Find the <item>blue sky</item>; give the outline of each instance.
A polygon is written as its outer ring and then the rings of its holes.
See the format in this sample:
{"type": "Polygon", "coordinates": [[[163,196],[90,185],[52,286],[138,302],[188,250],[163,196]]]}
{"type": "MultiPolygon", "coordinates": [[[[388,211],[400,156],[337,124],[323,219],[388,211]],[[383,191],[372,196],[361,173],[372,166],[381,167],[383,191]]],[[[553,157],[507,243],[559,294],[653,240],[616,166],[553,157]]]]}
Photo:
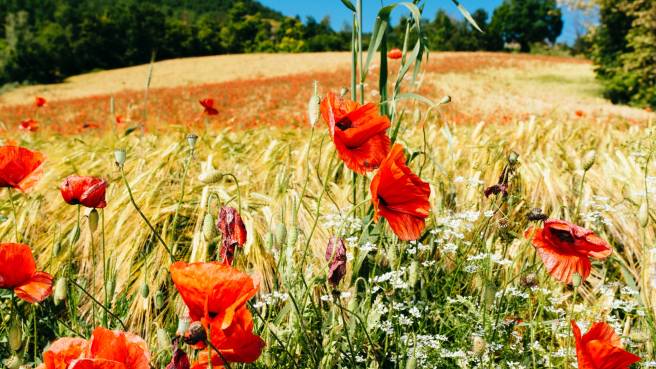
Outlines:
{"type": "MultiPolygon", "coordinates": [[[[344,22],[350,21],[350,11],[343,6],[340,0],[260,0],[260,2],[286,15],[293,16],[299,15],[305,21],[305,16],[312,16],[319,20],[327,15],[330,17],[333,28],[337,30],[341,29],[344,22]]],[[[576,30],[580,21],[580,16],[564,9],[564,27],[558,42],[572,43],[576,36],[576,30]]],[[[427,0],[424,14],[426,18],[433,19],[436,12],[441,8],[455,17],[461,18],[460,14],[456,8],[450,0],[427,0]]],[[[363,23],[366,31],[370,31],[375,18],[375,14],[381,3],[388,4],[393,1],[387,0],[363,0],[364,16],[363,23]]],[[[480,8],[486,9],[491,16],[494,10],[503,0],[460,0],[461,4],[471,11],[480,8]]],[[[399,9],[394,12],[396,20],[403,11],[399,9]]]]}

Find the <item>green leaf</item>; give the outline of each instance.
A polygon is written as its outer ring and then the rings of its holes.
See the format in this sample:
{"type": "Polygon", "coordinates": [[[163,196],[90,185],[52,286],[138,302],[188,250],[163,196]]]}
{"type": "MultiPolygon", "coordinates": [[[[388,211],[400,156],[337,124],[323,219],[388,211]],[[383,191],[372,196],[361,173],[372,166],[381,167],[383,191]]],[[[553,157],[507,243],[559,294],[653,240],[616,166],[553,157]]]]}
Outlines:
{"type": "Polygon", "coordinates": [[[432,106],[437,105],[432,100],[424,96],[414,93],[402,93],[397,96],[397,100],[416,100],[425,103],[430,106],[432,106]]]}
{"type": "Polygon", "coordinates": [[[478,26],[476,22],[471,15],[468,10],[463,7],[458,1],[459,0],[452,0],[452,2],[456,5],[458,9],[468,22],[475,28],[480,32],[483,33],[482,29],[478,26]]]}
{"type": "Polygon", "coordinates": [[[349,9],[354,12],[356,12],[356,9],[352,2],[349,0],[341,0],[342,3],[349,9]]]}
{"type": "Polygon", "coordinates": [[[364,72],[361,78],[361,82],[365,81],[368,73],[370,64],[376,51],[380,47],[382,39],[385,34],[388,23],[385,19],[377,18],[376,23],[377,27],[374,27],[374,32],[372,36],[374,42],[370,42],[367,53],[367,58],[364,67],[364,72]]]}

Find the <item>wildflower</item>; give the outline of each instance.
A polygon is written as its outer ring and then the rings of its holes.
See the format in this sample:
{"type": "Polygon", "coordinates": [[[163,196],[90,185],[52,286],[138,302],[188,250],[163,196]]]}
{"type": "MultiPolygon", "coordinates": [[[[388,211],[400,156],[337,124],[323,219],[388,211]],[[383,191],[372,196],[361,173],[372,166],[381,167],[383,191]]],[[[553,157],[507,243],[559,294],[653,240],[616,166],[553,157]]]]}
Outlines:
{"type": "Polygon", "coordinates": [[[135,369],[149,369],[150,354],[145,341],[140,337],[128,332],[114,331],[99,327],[94,330],[90,339],[74,338],[67,337],[56,340],[43,354],[43,364],[38,368],[43,369],[120,369],[124,368],[135,369]]]}
{"type": "Polygon", "coordinates": [[[346,274],[346,263],[347,259],[346,254],[346,248],[344,242],[341,238],[331,237],[327,246],[325,257],[326,261],[329,262],[330,267],[329,268],[328,279],[335,288],[346,274]]]}
{"type": "Polygon", "coordinates": [[[34,185],[38,180],[43,172],[41,165],[44,160],[44,156],[38,152],[34,152],[22,147],[12,146],[4,146],[0,148],[0,188],[7,187],[17,189],[24,192],[34,185]]]}
{"type": "Polygon", "coordinates": [[[379,114],[376,105],[371,103],[362,106],[355,102],[338,96],[330,92],[322,101],[320,108],[323,119],[328,124],[331,135],[339,156],[348,168],[360,174],[377,169],[389,152],[390,140],[386,132],[390,126],[390,122],[388,118],[379,114]]]}
{"type": "Polygon", "coordinates": [[[4,243],[0,245],[0,289],[13,289],[16,296],[29,303],[36,303],[45,300],[52,292],[52,276],[44,272],[37,272],[35,262],[30,247],[24,244],[4,243]]]}
{"type": "Polygon", "coordinates": [[[116,124],[120,124],[119,125],[124,123],[125,122],[125,118],[124,117],[120,115],[116,115],[115,118],[115,120],[116,124]]]}
{"type": "Polygon", "coordinates": [[[390,59],[396,60],[401,58],[402,56],[402,52],[401,50],[397,48],[393,48],[387,53],[387,57],[390,59]]]}
{"type": "Polygon", "coordinates": [[[20,122],[19,127],[20,130],[22,130],[30,132],[34,132],[38,130],[39,126],[37,121],[33,119],[29,118],[20,122]]]}
{"type": "Polygon", "coordinates": [[[45,106],[47,102],[45,98],[38,96],[36,97],[35,98],[35,106],[37,107],[41,107],[45,106]]]}
{"type": "Polygon", "coordinates": [[[207,98],[199,101],[199,102],[202,106],[204,109],[204,113],[208,115],[209,116],[216,115],[218,114],[218,110],[214,107],[214,100],[211,98],[207,98]]]}
{"type": "Polygon", "coordinates": [[[620,338],[611,327],[607,323],[601,322],[594,323],[585,335],[581,336],[581,330],[573,319],[571,323],[576,343],[577,360],[579,369],[617,368],[618,369],[627,368],[632,364],[641,360],[641,358],[622,349],[620,338]]]}
{"type": "Polygon", "coordinates": [[[586,114],[581,110],[576,110],[575,113],[576,116],[579,117],[579,118],[584,116],[586,114]]]}
{"type": "Polygon", "coordinates": [[[247,231],[240,215],[237,210],[231,207],[222,207],[219,213],[219,218],[217,226],[222,235],[222,247],[220,251],[221,260],[226,264],[231,265],[234,257],[235,248],[236,246],[243,247],[247,239],[247,231]]]}
{"type": "Polygon", "coordinates": [[[429,215],[430,206],[429,199],[431,190],[429,184],[424,182],[405,165],[405,156],[401,145],[395,144],[389,155],[383,162],[373,178],[370,187],[375,212],[374,219],[377,223],[379,217],[386,218],[395,234],[402,240],[414,240],[418,239],[425,226],[425,218],[429,215]]]}
{"type": "Polygon", "coordinates": [[[527,239],[531,238],[532,243],[547,268],[548,272],[555,278],[565,283],[572,284],[572,277],[575,272],[580,275],[582,282],[586,280],[591,270],[591,263],[589,258],[603,259],[609,256],[612,250],[609,244],[591,231],[568,222],[555,219],[549,219],[544,222],[544,228],[530,228],[524,233],[527,239]]]}
{"type": "Polygon", "coordinates": [[[75,205],[79,204],[89,208],[102,208],[106,207],[105,195],[107,184],[107,182],[99,178],[95,177],[71,175],[64,180],[60,187],[60,191],[64,201],[71,205],[75,205]]]}
{"type": "MultiPolygon", "coordinates": [[[[190,319],[194,322],[199,322],[208,331],[207,338],[228,362],[253,362],[258,358],[264,346],[263,340],[252,333],[253,327],[252,315],[245,303],[257,293],[258,287],[250,276],[220,262],[200,263],[194,263],[176,262],[170,266],[171,277],[178,291],[189,310],[190,319]]],[[[216,365],[224,364],[220,356],[213,351],[211,359],[212,363],[216,365]]],[[[199,358],[199,363],[206,363],[210,360],[207,356],[199,358]]],[[[200,347],[205,346],[200,341],[200,347]]]]}

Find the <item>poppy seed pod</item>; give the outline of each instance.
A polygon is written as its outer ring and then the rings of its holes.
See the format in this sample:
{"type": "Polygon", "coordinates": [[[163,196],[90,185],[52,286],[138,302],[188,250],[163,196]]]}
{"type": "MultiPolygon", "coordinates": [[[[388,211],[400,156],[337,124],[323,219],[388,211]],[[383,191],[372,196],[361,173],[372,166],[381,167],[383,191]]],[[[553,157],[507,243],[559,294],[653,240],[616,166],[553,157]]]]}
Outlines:
{"type": "Polygon", "coordinates": [[[114,152],[115,162],[118,167],[123,167],[126,160],[126,151],[123,149],[116,149],[114,152]]]}
{"type": "Polygon", "coordinates": [[[638,213],[639,218],[640,226],[644,228],[648,225],[650,216],[649,213],[649,208],[647,200],[643,201],[639,210],[639,215],[638,213]]]}
{"type": "Polygon", "coordinates": [[[205,216],[203,220],[203,224],[202,229],[203,235],[206,242],[210,242],[212,240],[216,237],[216,231],[214,223],[214,219],[212,215],[208,212],[205,216]]]}
{"type": "Polygon", "coordinates": [[[188,144],[191,149],[194,149],[198,139],[198,136],[194,134],[188,134],[186,138],[188,144]]]}
{"type": "Polygon", "coordinates": [[[97,228],[99,218],[98,211],[94,208],[90,210],[88,216],[87,214],[88,219],[88,223],[90,232],[95,232],[97,228]]]}
{"type": "Polygon", "coordinates": [[[196,322],[191,323],[188,330],[185,333],[183,337],[183,341],[187,344],[191,345],[195,345],[201,342],[205,342],[207,338],[205,329],[199,321],[194,321],[196,322]]]}
{"type": "Polygon", "coordinates": [[[589,150],[584,156],[582,162],[582,164],[584,171],[588,171],[594,165],[596,158],[596,151],[594,150],[589,150]]]}
{"type": "Polygon", "coordinates": [[[10,349],[14,352],[17,352],[21,348],[22,344],[22,329],[20,321],[17,316],[13,316],[11,320],[11,324],[9,328],[8,335],[8,341],[10,349]]]}
{"type": "Polygon", "coordinates": [[[67,279],[64,277],[60,277],[56,282],[54,291],[53,298],[55,305],[59,305],[62,301],[66,300],[68,287],[67,284],[67,279]]]}

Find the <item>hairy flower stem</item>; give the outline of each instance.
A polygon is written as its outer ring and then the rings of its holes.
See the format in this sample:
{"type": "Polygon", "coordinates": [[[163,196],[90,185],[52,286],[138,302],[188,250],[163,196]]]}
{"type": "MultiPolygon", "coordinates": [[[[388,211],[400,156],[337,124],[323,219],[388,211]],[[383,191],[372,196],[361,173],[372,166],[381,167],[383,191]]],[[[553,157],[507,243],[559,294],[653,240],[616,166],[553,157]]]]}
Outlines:
{"type": "Polygon", "coordinates": [[[34,363],[38,362],[37,361],[38,355],[38,335],[37,322],[36,305],[32,303],[33,323],[33,330],[34,344],[33,351],[34,363]]]}
{"type": "MultiPolygon", "coordinates": [[[[89,230],[90,238],[91,260],[92,264],[91,281],[91,292],[95,295],[95,290],[96,280],[95,276],[96,272],[96,259],[94,246],[94,242],[93,231],[89,230]]],[[[92,323],[95,328],[96,325],[96,309],[94,304],[92,304],[92,323]]]]}
{"type": "MultiPolygon", "coordinates": [[[[105,222],[104,209],[101,209],[101,247],[103,266],[103,281],[104,303],[107,307],[109,305],[109,301],[107,287],[107,262],[105,248],[105,222]]],[[[102,325],[103,327],[108,328],[108,321],[107,312],[105,311],[103,312],[102,325]]]]}
{"type": "Polygon", "coordinates": [[[121,165],[120,169],[121,175],[123,179],[131,201],[132,205],[149,227],[160,243],[162,244],[169,255],[172,262],[175,262],[175,258],[169,247],[152,225],[148,219],[136,203],[132,191],[125,175],[123,167],[121,165]]]}
{"type": "Polygon", "coordinates": [[[362,26],[363,22],[363,13],[362,0],[358,0],[356,9],[357,11],[358,22],[357,47],[359,57],[360,77],[360,85],[359,83],[360,91],[360,103],[364,105],[364,82],[363,78],[364,74],[363,51],[363,44],[362,40],[363,32],[362,26]]]}
{"type": "Polygon", "coordinates": [[[580,219],[579,212],[582,203],[584,186],[587,170],[585,170],[582,176],[578,192],[578,199],[576,207],[574,214],[575,219],[580,219]]]}
{"type": "MultiPolygon", "coordinates": [[[[175,233],[179,216],[179,212],[181,207],[184,200],[185,188],[186,180],[191,162],[193,158],[194,152],[194,148],[192,147],[189,155],[185,161],[184,166],[183,173],[181,181],[181,190],[179,199],[177,204],[176,209],[172,223],[172,238],[175,233]]],[[[174,243],[173,254],[176,250],[176,244],[174,243]]]]}
{"type": "Polygon", "coordinates": [[[96,304],[99,306],[108,314],[114,319],[118,321],[124,331],[126,331],[129,329],[127,327],[120,318],[113,313],[112,313],[110,309],[100,302],[93,296],[83,287],[79,284],[73,279],[71,279],[71,283],[77,287],[88,297],[96,304]]]}
{"type": "Polygon", "coordinates": [[[8,190],[9,198],[12,209],[12,213],[14,220],[14,228],[16,241],[17,243],[21,241],[20,238],[20,234],[18,228],[18,221],[16,207],[13,198],[12,190],[10,187],[8,190]]]}

